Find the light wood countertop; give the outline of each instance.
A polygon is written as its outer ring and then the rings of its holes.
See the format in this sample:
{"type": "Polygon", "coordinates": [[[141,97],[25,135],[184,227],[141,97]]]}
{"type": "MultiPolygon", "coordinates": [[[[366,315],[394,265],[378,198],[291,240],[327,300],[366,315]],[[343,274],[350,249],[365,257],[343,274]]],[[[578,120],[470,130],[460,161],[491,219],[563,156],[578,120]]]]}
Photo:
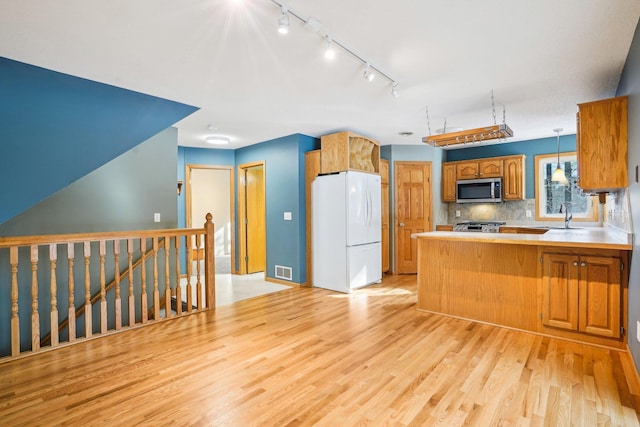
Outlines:
{"type": "Polygon", "coordinates": [[[413,234],[412,237],[420,239],[429,239],[507,244],[541,246],[551,246],[581,248],[632,250],[630,239],[623,238],[626,233],[617,233],[605,227],[586,227],[584,228],[556,229],[549,229],[545,234],[524,234],[469,232],[451,232],[437,231],[413,234]]]}

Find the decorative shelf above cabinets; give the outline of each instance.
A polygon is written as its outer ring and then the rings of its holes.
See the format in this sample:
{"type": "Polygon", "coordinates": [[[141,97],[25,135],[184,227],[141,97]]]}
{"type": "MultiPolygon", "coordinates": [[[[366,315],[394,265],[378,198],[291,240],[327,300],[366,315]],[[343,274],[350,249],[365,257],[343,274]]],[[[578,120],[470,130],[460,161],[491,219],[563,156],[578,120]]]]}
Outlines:
{"type": "Polygon", "coordinates": [[[354,170],[375,173],[380,173],[380,156],[379,143],[375,141],[348,131],[321,136],[321,171],[323,174],[350,170],[354,170]]]}

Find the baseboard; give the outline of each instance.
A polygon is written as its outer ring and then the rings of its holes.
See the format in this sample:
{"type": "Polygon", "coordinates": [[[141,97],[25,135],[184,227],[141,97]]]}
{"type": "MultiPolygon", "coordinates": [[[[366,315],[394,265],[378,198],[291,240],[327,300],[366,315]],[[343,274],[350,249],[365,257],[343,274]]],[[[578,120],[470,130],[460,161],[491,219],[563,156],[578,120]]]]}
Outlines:
{"type": "Polygon", "coordinates": [[[294,287],[299,287],[304,286],[299,283],[283,280],[267,277],[265,275],[265,281],[280,284],[289,286],[294,287]]]}

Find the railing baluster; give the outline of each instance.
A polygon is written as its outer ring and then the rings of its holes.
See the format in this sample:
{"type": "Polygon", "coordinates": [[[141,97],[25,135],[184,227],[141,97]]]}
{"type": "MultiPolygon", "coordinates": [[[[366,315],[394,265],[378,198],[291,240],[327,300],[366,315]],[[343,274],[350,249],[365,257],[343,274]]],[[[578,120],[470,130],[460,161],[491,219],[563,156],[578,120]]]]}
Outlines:
{"type": "Polygon", "coordinates": [[[120,250],[120,240],[116,239],[113,242],[114,264],[115,296],[114,300],[115,302],[114,306],[115,326],[116,331],[122,328],[122,311],[121,307],[122,301],[121,301],[120,278],[119,258],[120,250]]]}
{"type": "Polygon", "coordinates": [[[200,252],[201,234],[196,234],[196,277],[196,290],[197,304],[198,310],[202,310],[203,308],[202,288],[201,277],[201,271],[200,262],[201,261],[200,252]]]}
{"type": "Polygon", "coordinates": [[[10,249],[11,282],[11,346],[12,356],[16,356],[20,354],[20,334],[18,310],[18,280],[17,276],[18,266],[18,247],[12,246],[10,249]]]}
{"type": "Polygon", "coordinates": [[[30,250],[32,269],[32,284],[31,288],[32,306],[31,327],[32,325],[32,351],[38,351],[40,348],[40,326],[38,308],[38,280],[37,276],[38,264],[38,245],[31,245],[30,250]]]}
{"type": "Polygon", "coordinates": [[[73,270],[74,260],[74,243],[68,243],[67,246],[68,270],[68,330],[69,342],[74,342],[76,338],[76,324],[74,294],[74,274],[73,270]]]}
{"type": "Polygon", "coordinates": [[[170,238],[168,235],[164,240],[165,269],[165,318],[169,318],[172,316],[171,299],[170,274],[169,263],[170,242],[170,238]]]}
{"type": "Polygon", "coordinates": [[[187,271],[187,312],[191,313],[193,308],[192,287],[191,279],[192,273],[192,266],[193,240],[193,235],[185,236],[185,249],[187,252],[186,257],[187,263],[186,267],[187,271]]]}
{"type": "Polygon", "coordinates": [[[215,292],[214,283],[215,269],[214,246],[214,227],[213,218],[211,213],[207,213],[206,216],[205,228],[206,232],[205,237],[205,282],[206,304],[207,309],[213,309],[215,306],[215,292]]]}
{"type": "Polygon", "coordinates": [[[146,251],[146,238],[140,238],[140,248],[141,256],[143,260],[141,266],[141,279],[142,283],[141,306],[141,322],[146,324],[147,320],[147,314],[148,304],[146,286],[146,263],[144,260],[144,255],[146,251]]]}
{"type": "Polygon", "coordinates": [[[57,254],[57,244],[50,244],[49,247],[50,271],[50,286],[51,310],[50,314],[51,330],[50,334],[51,336],[51,346],[54,347],[59,344],[58,321],[57,294],[56,270],[57,254]]]}
{"type": "Polygon", "coordinates": [[[92,336],[92,318],[90,286],[90,258],[91,250],[89,241],[84,241],[84,253],[85,275],[84,279],[85,295],[84,313],[85,319],[85,338],[88,338],[92,336]]]}
{"type": "Polygon", "coordinates": [[[135,298],[134,294],[133,273],[132,259],[133,255],[133,239],[128,239],[127,242],[128,269],[128,303],[129,319],[128,326],[132,327],[135,323],[135,298]]]}
{"type": "Polygon", "coordinates": [[[175,256],[176,268],[176,287],[175,291],[176,295],[176,309],[178,317],[182,314],[182,299],[180,281],[180,255],[181,237],[177,235],[175,237],[175,246],[176,252],[175,256]]]}
{"type": "Polygon", "coordinates": [[[154,320],[159,320],[160,304],[158,284],[158,267],[157,263],[158,257],[158,241],[157,237],[153,237],[152,242],[153,264],[153,296],[154,320]]]}
{"type": "Polygon", "coordinates": [[[105,263],[106,249],[106,240],[100,240],[99,243],[100,276],[100,332],[103,334],[107,332],[107,306],[105,285],[106,285],[105,263]]]}

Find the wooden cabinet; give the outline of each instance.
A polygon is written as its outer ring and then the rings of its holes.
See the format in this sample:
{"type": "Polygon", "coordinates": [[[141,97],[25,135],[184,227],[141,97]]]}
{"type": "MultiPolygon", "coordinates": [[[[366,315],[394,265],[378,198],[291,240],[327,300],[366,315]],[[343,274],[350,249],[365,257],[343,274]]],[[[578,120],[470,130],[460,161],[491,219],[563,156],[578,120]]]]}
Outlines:
{"type": "Polygon", "coordinates": [[[628,183],[627,166],[627,96],[612,98],[578,105],[576,145],[578,168],[578,185],[582,190],[596,192],[607,192],[626,187],[628,183]]]}
{"type": "Polygon", "coordinates": [[[453,231],[454,227],[454,225],[450,224],[443,224],[439,225],[436,225],[435,230],[436,231],[453,231]]]}
{"type": "Polygon", "coordinates": [[[587,256],[572,254],[544,253],[542,257],[543,270],[542,281],[542,323],[546,326],[613,338],[620,338],[621,314],[621,258],[598,256],[587,256]]]}
{"type": "Polygon", "coordinates": [[[347,131],[321,136],[321,169],[322,173],[329,173],[353,170],[375,173],[379,173],[379,143],[368,138],[347,131]]]}
{"type": "Polygon", "coordinates": [[[484,178],[501,177],[503,173],[503,162],[501,158],[493,158],[489,159],[485,159],[459,162],[456,165],[456,178],[460,180],[469,179],[484,178]]]}
{"type": "Polygon", "coordinates": [[[380,159],[381,190],[382,212],[381,249],[382,247],[382,272],[387,272],[390,268],[390,239],[389,216],[389,185],[388,160],[384,159],[380,159]]]}
{"type": "Polygon", "coordinates": [[[456,164],[452,163],[442,163],[442,202],[456,202],[456,164]]]}
{"type": "Polygon", "coordinates": [[[502,185],[503,191],[503,200],[523,200],[525,197],[525,158],[524,154],[519,156],[503,157],[503,181],[502,185]]]}

